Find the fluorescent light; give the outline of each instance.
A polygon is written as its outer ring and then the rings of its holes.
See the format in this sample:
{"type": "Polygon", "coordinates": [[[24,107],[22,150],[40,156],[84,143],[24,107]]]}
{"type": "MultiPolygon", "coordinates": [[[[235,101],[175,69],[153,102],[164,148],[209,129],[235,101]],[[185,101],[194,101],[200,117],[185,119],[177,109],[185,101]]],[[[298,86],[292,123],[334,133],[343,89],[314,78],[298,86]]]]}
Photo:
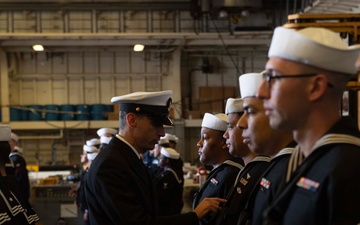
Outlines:
{"type": "Polygon", "coordinates": [[[229,17],[228,16],[228,15],[227,11],[223,10],[220,10],[219,13],[218,17],[222,19],[225,18],[229,17]]]}
{"type": "Polygon", "coordinates": [[[137,52],[143,51],[144,47],[144,45],[140,44],[135,44],[133,50],[137,52]]]}
{"type": "Polygon", "coordinates": [[[44,47],[42,45],[36,44],[37,45],[33,45],[32,47],[34,51],[44,51],[44,47]]]}

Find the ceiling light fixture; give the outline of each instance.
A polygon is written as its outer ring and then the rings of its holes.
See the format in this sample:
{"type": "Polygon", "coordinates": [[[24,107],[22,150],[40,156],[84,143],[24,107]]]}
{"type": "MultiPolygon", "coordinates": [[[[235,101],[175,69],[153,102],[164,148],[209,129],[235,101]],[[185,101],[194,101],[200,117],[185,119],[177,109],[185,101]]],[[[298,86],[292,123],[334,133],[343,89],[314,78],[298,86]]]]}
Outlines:
{"type": "Polygon", "coordinates": [[[38,44],[34,45],[32,47],[34,51],[44,51],[44,47],[42,45],[38,44]]]}
{"type": "Polygon", "coordinates": [[[144,50],[144,45],[140,44],[135,44],[133,50],[137,52],[140,52],[144,50]]]}
{"type": "Polygon", "coordinates": [[[228,16],[228,14],[226,10],[222,9],[221,11],[220,9],[218,16],[220,19],[227,18],[228,16]]]}

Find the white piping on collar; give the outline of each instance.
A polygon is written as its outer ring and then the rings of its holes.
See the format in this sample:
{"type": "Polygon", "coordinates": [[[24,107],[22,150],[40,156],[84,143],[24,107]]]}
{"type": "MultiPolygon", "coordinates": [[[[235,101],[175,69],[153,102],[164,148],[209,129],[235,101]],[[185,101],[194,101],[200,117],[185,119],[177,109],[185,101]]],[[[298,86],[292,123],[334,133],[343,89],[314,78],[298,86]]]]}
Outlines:
{"type": "Polygon", "coordinates": [[[240,170],[244,168],[244,167],[240,164],[231,160],[227,160],[222,163],[225,164],[226,164],[239,168],[240,170]]]}
{"type": "Polygon", "coordinates": [[[180,180],[176,173],[173,169],[169,168],[168,168],[165,170],[172,172],[174,175],[178,183],[181,184],[182,182],[182,180],[180,180]]]}
{"type": "Polygon", "coordinates": [[[278,157],[283,155],[292,154],[294,152],[295,148],[288,148],[290,147],[286,148],[283,149],[275,155],[273,159],[277,158],[278,157]]]}
{"type": "Polygon", "coordinates": [[[124,138],[117,134],[116,133],[116,137],[128,145],[134,152],[138,157],[140,159],[141,159],[140,155],[132,145],[127,142],[124,138]]]}
{"type": "MultiPolygon", "coordinates": [[[[332,144],[340,143],[347,144],[351,144],[355,145],[360,146],[360,138],[350,135],[346,134],[342,134],[332,133],[331,134],[327,134],[322,137],[317,141],[316,142],[312,148],[311,152],[325,145],[332,144]]],[[[290,179],[291,175],[302,162],[304,158],[299,145],[297,145],[289,161],[288,166],[286,178],[287,183],[290,179]]]]}

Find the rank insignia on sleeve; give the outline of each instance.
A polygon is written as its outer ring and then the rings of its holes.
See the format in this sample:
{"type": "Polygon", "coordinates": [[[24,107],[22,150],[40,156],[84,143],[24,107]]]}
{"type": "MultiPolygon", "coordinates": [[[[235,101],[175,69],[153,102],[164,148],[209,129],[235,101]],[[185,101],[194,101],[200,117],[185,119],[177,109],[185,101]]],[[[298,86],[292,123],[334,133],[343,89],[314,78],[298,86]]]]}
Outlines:
{"type": "Polygon", "coordinates": [[[271,184],[272,183],[268,180],[264,178],[262,178],[260,182],[260,185],[265,188],[268,189],[269,189],[269,188],[271,184]]]}
{"type": "Polygon", "coordinates": [[[212,178],[211,181],[212,184],[217,185],[218,183],[218,181],[214,178],[212,178]]]}
{"type": "Polygon", "coordinates": [[[244,185],[245,187],[247,185],[248,181],[246,179],[242,178],[240,179],[240,183],[244,185]]]}
{"type": "Polygon", "coordinates": [[[298,181],[296,185],[297,185],[297,186],[310,191],[316,192],[320,184],[317,182],[313,180],[303,177],[301,177],[298,181]]]}

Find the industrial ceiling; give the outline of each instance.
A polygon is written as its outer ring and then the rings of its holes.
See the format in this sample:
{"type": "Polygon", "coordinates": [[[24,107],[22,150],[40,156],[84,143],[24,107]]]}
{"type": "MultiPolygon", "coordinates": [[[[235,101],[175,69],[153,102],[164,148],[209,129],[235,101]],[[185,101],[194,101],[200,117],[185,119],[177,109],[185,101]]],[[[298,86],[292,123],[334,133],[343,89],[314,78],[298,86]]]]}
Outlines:
{"type": "MultiPolygon", "coordinates": [[[[207,27],[200,32],[153,32],[150,27],[146,32],[130,33],[121,31],[119,32],[100,32],[94,29],[87,33],[63,31],[54,33],[48,32],[44,32],[35,24],[37,30],[34,32],[18,32],[10,31],[6,32],[0,31],[0,46],[4,48],[10,48],[15,51],[23,46],[28,46],[34,42],[42,42],[47,45],[55,47],[75,46],[80,47],[85,46],[96,46],[100,47],[109,46],[129,46],[139,41],[144,41],[147,45],[167,47],[180,46],[235,45],[239,43],[246,45],[266,45],[269,41],[272,28],[281,25],[286,22],[288,14],[302,13],[311,14],[346,13],[360,13],[360,4],[358,0],[304,0],[300,1],[280,0],[177,0],[172,1],[168,0],[108,0],[104,1],[96,0],[39,0],[31,2],[22,0],[0,0],[0,12],[20,12],[29,13],[39,11],[55,11],[63,14],[69,11],[89,11],[93,12],[92,24],[97,24],[96,16],[103,11],[134,11],[139,10],[190,11],[193,18],[200,24],[208,23],[207,27]],[[263,13],[273,21],[265,26],[266,30],[256,30],[258,26],[251,30],[241,30],[241,32],[233,32],[226,29],[227,25],[224,20],[214,19],[204,22],[203,15],[204,10],[211,17],[215,8],[217,14],[224,6],[229,13],[238,14],[241,18],[243,9],[263,13]],[[221,33],[221,41],[218,33],[221,33]],[[218,23],[218,27],[214,26],[218,23]],[[209,26],[212,30],[208,29],[209,26]]],[[[10,15],[6,22],[11,28],[10,15]]],[[[37,16],[40,18],[35,19],[37,24],[40,20],[41,16],[37,16]]],[[[179,21],[174,20],[176,24],[179,21]]]]}

